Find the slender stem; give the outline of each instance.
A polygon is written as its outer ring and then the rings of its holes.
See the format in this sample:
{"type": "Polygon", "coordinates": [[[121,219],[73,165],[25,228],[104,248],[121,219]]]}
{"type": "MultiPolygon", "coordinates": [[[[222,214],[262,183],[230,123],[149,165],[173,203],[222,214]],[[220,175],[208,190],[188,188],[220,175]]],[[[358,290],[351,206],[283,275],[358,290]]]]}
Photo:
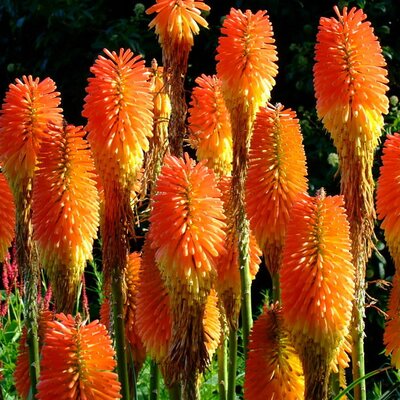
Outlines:
{"type": "Polygon", "coordinates": [[[277,272],[272,275],[272,298],[274,302],[279,301],[280,301],[280,287],[279,276],[279,272],[277,272]]]}
{"type": "MultiPolygon", "coordinates": [[[[352,364],[353,380],[356,380],[365,375],[365,364],[364,341],[364,331],[365,325],[364,321],[365,305],[365,290],[362,285],[357,292],[358,292],[353,309],[353,319],[356,323],[352,331],[353,348],[352,349],[352,364]]],[[[366,400],[366,381],[362,380],[354,389],[354,396],[355,400],[366,400]]]]}
{"type": "Polygon", "coordinates": [[[21,191],[21,193],[16,199],[16,229],[17,259],[20,267],[22,271],[25,285],[24,300],[25,317],[27,329],[27,343],[29,350],[29,374],[31,382],[31,391],[33,398],[36,393],[36,386],[38,382],[40,374],[40,367],[38,327],[38,293],[40,270],[34,253],[32,218],[32,180],[28,178],[21,191]]]}
{"type": "Polygon", "coordinates": [[[331,392],[331,396],[334,397],[339,394],[340,390],[340,372],[336,373],[331,373],[330,378],[330,384],[331,392]]]}
{"type": "Polygon", "coordinates": [[[236,396],[236,384],[237,362],[237,331],[230,328],[229,333],[229,350],[228,373],[228,385],[227,400],[235,400],[236,396]]]}
{"type": "Polygon", "coordinates": [[[227,385],[228,381],[227,380],[228,375],[227,352],[227,342],[225,334],[221,341],[221,343],[217,351],[218,363],[218,380],[219,400],[227,400],[227,385]]]}
{"type": "Polygon", "coordinates": [[[196,400],[200,399],[199,391],[198,386],[198,373],[196,369],[193,369],[183,381],[182,384],[182,400],[196,400]]]}
{"type": "Polygon", "coordinates": [[[181,386],[180,382],[177,382],[171,386],[167,386],[167,388],[169,395],[169,399],[172,400],[181,400],[181,386]]]}
{"type": "Polygon", "coordinates": [[[125,334],[123,291],[122,290],[122,281],[121,276],[114,272],[112,282],[113,308],[114,332],[117,361],[117,369],[119,380],[121,384],[121,392],[123,400],[130,400],[130,395],[127,352],[125,334]]]}
{"type": "Polygon", "coordinates": [[[160,387],[160,372],[157,363],[153,360],[151,360],[150,369],[150,390],[149,399],[152,400],[157,400],[159,399],[160,387]]]}

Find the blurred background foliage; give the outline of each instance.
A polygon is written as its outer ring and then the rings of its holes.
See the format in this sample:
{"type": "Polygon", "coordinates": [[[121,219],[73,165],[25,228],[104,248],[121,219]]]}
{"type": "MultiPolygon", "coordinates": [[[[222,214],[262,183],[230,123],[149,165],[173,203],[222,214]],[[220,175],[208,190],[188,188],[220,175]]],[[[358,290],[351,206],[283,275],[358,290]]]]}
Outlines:
{"type": "MultiPolygon", "coordinates": [[[[147,26],[152,17],[144,12],[155,1],[108,0],[0,0],[0,93],[3,98],[9,84],[24,74],[42,78],[49,76],[55,81],[62,95],[62,104],[67,122],[75,124],[85,124],[81,114],[90,67],[103,48],[113,50],[130,47],[135,53],[141,53],[150,67],[151,58],[156,58],[161,65],[161,51],[153,31],[149,31],[147,26]]],[[[308,164],[311,194],[323,185],[329,194],[339,193],[339,180],[337,155],[328,134],[324,130],[316,115],[312,76],[315,40],[320,16],[334,17],[333,5],[363,7],[379,39],[388,65],[390,84],[390,112],[386,117],[385,134],[400,130],[400,107],[398,97],[400,93],[400,42],[399,38],[400,14],[400,0],[318,0],[205,0],[212,7],[207,19],[210,25],[208,30],[202,29],[190,54],[187,81],[187,91],[188,101],[195,78],[203,73],[215,74],[215,56],[222,20],[231,7],[253,10],[266,9],[273,25],[279,57],[279,74],[272,95],[272,103],[278,102],[297,111],[303,132],[308,164]]],[[[376,233],[376,250],[367,268],[369,302],[366,333],[367,371],[377,368],[388,362],[382,351],[383,314],[378,310],[386,308],[387,292],[381,280],[391,280],[393,267],[378,223],[376,233]]],[[[266,272],[262,271],[256,282],[254,301],[255,309],[259,308],[268,280],[266,272]]],[[[382,392],[382,383],[375,380],[371,392],[382,392]]],[[[377,151],[375,175],[378,176],[381,148],[377,151]]]]}

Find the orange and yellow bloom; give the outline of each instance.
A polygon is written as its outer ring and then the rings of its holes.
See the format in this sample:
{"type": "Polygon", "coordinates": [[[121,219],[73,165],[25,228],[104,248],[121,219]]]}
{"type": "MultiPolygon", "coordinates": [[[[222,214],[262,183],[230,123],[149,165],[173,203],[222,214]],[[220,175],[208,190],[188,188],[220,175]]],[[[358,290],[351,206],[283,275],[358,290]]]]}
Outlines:
{"type": "Polygon", "coordinates": [[[92,251],[93,241],[97,236],[97,230],[99,223],[99,198],[96,186],[93,161],[88,144],[84,138],[85,132],[82,128],[71,125],[60,127],[51,125],[47,128],[51,131],[49,137],[43,140],[38,159],[38,168],[34,179],[33,200],[33,214],[34,238],[37,242],[42,263],[51,281],[58,309],[71,311],[75,302],[78,288],[87,260],[92,259],[92,251]]]}
{"type": "Polygon", "coordinates": [[[195,80],[197,86],[193,89],[188,118],[190,135],[189,140],[192,147],[196,149],[196,153],[198,161],[207,160],[207,165],[220,175],[230,175],[232,168],[232,136],[229,113],[228,113],[222,93],[222,84],[220,80],[217,76],[207,76],[203,74],[195,80]]]}
{"type": "Polygon", "coordinates": [[[259,11],[254,14],[249,10],[243,11],[232,8],[230,13],[224,21],[221,31],[222,35],[219,39],[216,58],[217,62],[217,74],[222,81],[224,94],[229,104],[236,97],[242,98],[247,106],[251,108],[251,115],[255,116],[259,107],[265,104],[270,97],[270,93],[275,83],[274,78],[277,74],[278,69],[276,64],[277,54],[273,36],[272,26],[266,11],[259,11]]]}
{"type": "Polygon", "coordinates": [[[266,265],[273,276],[279,269],[280,261],[284,239],[292,205],[301,196],[307,192],[307,177],[306,160],[299,123],[295,112],[280,105],[276,107],[270,106],[260,108],[256,118],[249,153],[249,163],[246,184],[246,206],[251,228],[266,259],[266,265]]]}
{"type": "Polygon", "coordinates": [[[96,321],[86,325],[80,321],[79,316],[74,319],[71,315],[57,314],[56,320],[48,322],[42,350],[40,381],[37,386],[37,399],[44,400],[58,398],[67,398],[73,400],[78,400],[84,398],[91,400],[101,399],[108,400],[121,398],[120,392],[120,385],[117,379],[117,374],[113,372],[116,364],[110,338],[104,326],[96,321]]]}

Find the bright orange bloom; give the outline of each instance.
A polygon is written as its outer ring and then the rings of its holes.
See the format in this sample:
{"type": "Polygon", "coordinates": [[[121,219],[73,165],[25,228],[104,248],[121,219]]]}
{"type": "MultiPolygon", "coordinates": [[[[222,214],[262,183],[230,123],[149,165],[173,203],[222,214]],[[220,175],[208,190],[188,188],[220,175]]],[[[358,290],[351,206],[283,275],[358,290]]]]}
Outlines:
{"type": "Polygon", "coordinates": [[[42,400],[61,398],[67,398],[73,400],[86,399],[90,400],[105,399],[116,399],[121,398],[120,392],[120,384],[117,379],[117,374],[113,372],[116,365],[114,358],[114,351],[109,337],[104,326],[96,321],[86,325],[81,322],[79,316],[75,320],[71,315],[57,314],[57,320],[49,322],[42,350],[40,380],[37,386],[37,399],[42,400]]]}
{"type": "Polygon", "coordinates": [[[1,195],[0,208],[0,262],[4,260],[15,234],[15,206],[13,197],[8,183],[4,176],[4,174],[0,172],[0,191],[1,195]]]}
{"type": "Polygon", "coordinates": [[[34,238],[38,244],[42,265],[46,270],[51,281],[58,309],[71,311],[75,302],[77,291],[87,260],[92,258],[92,249],[93,241],[97,236],[97,230],[99,223],[99,198],[96,186],[94,170],[94,165],[87,142],[84,138],[86,132],[80,127],[70,125],[63,127],[49,126],[51,135],[43,139],[41,149],[38,158],[38,169],[35,175],[33,193],[33,214],[34,238]]]}
{"type": "Polygon", "coordinates": [[[243,97],[248,106],[252,107],[252,114],[256,113],[259,107],[265,104],[270,97],[270,93],[275,83],[274,78],[277,74],[277,53],[271,24],[266,11],[259,11],[254,14],[249,10],[243,12],[232,8],[230,13],[224,21],[221,32],[224,36],[219,37],[219,45],[217,49],[217,73],[223,83],[224,93],[228,101],[237,97],[243,97]]]}
{"type": "Polygon", "coordinates": [[[203,74],[194,81],[199,85],[193,89],[189,112],[190,115],[188,119],[190,134],[189,140],[193,148],[195,148],[198,161],[207,160],[207,166],[214,169],[217,174],[224,175],[230,175],[232,168],[232,136],[229,113],[228,113],[222,93],[222,83],[217,76],[207,76],[203,74]]]}
{"type": "MultiPolygon", "coordinates": [[[[27,342],[27,328],[25,324],[22,329],[22,333],[20,339],[19,338],[18,354],[16,362],[16,367],[13,375],[15,382],[15,386],[18,394],[23,400],[28,399],[30,390],[30,377],[29,354],[29,348],[27,342]]],[[[38,319],[39,327],[38,331],[39,343],[39,348],[41,351],[47,327],[47,322],[53,320],[54,316],[53,312],[47,310],[41,311],[38,319]]]]}
{"type": "Polygon", "coordinates": [[[148,137],[152,136],[152,116],[153,103],[148,78],[149,74],[140,55],[135,57],[131,50],[121,49],[118,54],[104,49],[105,57],[100,55],[90,70],[95,75],[89,79],[83,114],[88,120],[87,128],[89,132],[88,139],[92,149],[97,169],[107,193],[109,186],[119,184],[119,187],[126,188],[131,186],[136,179],[143,162],[144,152],[148,150],[149,144],[148,137]]]}
{"type": "Polygon", "coordinates": [[[377,208],[378,216],[382,221],[382,227],[385,232],[385,238],[389,247],[390,252],[396,263],[400,266],[400,221],[398,217],[398,211],[400,208],[400,181],[398,172],[400,167],[400,134],[396,133],[393,135],[388,135],[383,148],[382,165],[380,169],[380,175],[378,180],[377,197],[377,208]]]}
{"type": "Polygon", "coordinates": [[[350,252],[351,244],[349,238],[349,224],[346,218],[342,196],[325,197],[320,195],[315,198],[308,197],[296,203],[292,209],[292,215],[287,230],[281,270],[281,293],[285,319],[292,334],[301,342],[310,339],[323,348],[336,349],[344,339],[348,332],[351,315],[354,285],[354,268],[351,262],[352,258],[350,252]]]}
{"type": "Polygon", "coordinates": [[[167,282],[167,286],[174,287],[184,286],[193,297],[202,297],[207,296],[216,275],[216,262],[219,255],[224,252],[224,230],[225,226],[221,193],[217,188],[214,173],[201,163],[195,164],[186,153],[184,160],[171,156],[166,156],[159,179],[156,186],[156,192],[153,198],[153,208],[150,219],[152,247],[156,249],[155,258],[167,282]]]}
{"type": "MultiPolygon", "coordinates": [[[[222,254],[218,260],[218,274],[216,284],[216,288],[223,303],[228,323],[230,327],[236,329],[240,310],[241,294],[241,284],[238,257],[238,237],[230,217],[231,210],[229,208],[231,181],[231,177],[221,177],[217,185],[221,191],[224,205],[224,211],[229,221],[226,230],[225,245],[227,251],[222,254]]],[[[262,253],[253,234],[251,232],[249,243],[249,251],[250,257],[249,270],[252,281],[258,272],[262,253]]]]}
{"type": "Polygon", "coordinates": [[[249,163],[246,184],[246,198],[247,212],[251,228],[266,259],[266,265],[272,275],[278,271],[284,239],[292,205],[297,199],[307,191],[307,177],[306,160],[299,123],[295,113],[290,109],[284,109],[282,105],[275,107],[269,105],[258,112],[255,121],[249,154],[249,163]]]}
{"type": "Polygon", "coordinates": [[[155,190],[150,218],[151,226],[149,237],[155,250],[155,258],[170,296],[172,311],[173,329],[171,343],[166,363],[169,380],[185,379],[196,370],[203,371],[209,361],[209,357],[205,343],[205,333],[203,319],[206,301],[216,275],[217,258],[224,250],[224,231],[225,227],[221,194],[217,188],[214,173],[200,162],[196,166],[186,153],[184,159],[171,156],[166,156],[155,190]]]}
{"type": "Polygon", "coordinates": [[[172,329],[172,319],[170,302],[170,298],[164,284],[159,270],[154,259],[155,255],[155,250],[151,248],[150,241],[146,240],[143,250],[142,261],[139,274],[140,282],[138,287],[136,317],[138,332],[150,357],[159,363],[161,363],[167,355],[171,337],[172,329]]]}
{"type": "Polygon", "coordinates": [[[249,338],[249,350],[246,365],[244,388],[244,398],[248,400],[300,400],[304,398],[304,378],[300,360],[290,340],[289,334],[283,326],[282,309],[277,305],[268,309],[266,306],[263,313],[255,323],[249,338]]]}
{"type": "Polygon", "coordinates": [[[382,113],[388,113],[388,100],[385,94],[388,89],[387,84],[387,71],[383,68],[386,64],[377,38],[374,34],[369,22],[364,21],[367,17],[361,9],[352,8],[349,12],[345,6],[342,16],[337,7],[333,7],[338,18],[321,18],[317,40],[314,71],[314,82],[317,101],[317,111],[325,126],[332,136],[339,151],[348,146],[348,142],[352,143],[355,147],[357,154],[363,155],[366,146],[373,149],[377,146],[383,123],[382,113]]]}
{"type": "Polygon", "coordinates": [[[33,177],[37,155],[42,139],[49,135],[47,127],[49,123],[61,126],[62,120],[61,109],[59,108],[60,98],[54,83],[49,77],[40,82],[39,78],[34,79],[30,76],[23,76],[21,80],[16,78],[16,83],[10,85],[2,107],[0,119],[0,159],[3,165],[3,171],[9,180],[14,196],[21,190],[20,185],[23,180],[33,177]]]}
{"type": "Polygon", "coordinates": [[[397,270],[393,279],[393,285],[390,296],[389,300],[388,309],[388,319],[385,326],[384,339],[384,343],[386,347],[386,355],[391,355],[391,362],[394,367],[398,369],[400,368],[400,339],[399,335],[400,323],[400,275],[397,270]]]}
{"type": "Polygon", "coordinates": [[[207,27],[208,25],[205,19],[201,16],[201,10],[208,12],[211,8],[202,1],[186,0],[157,0],[155,4],[145,11],[148,14],[157,13],[154,19],[150,22],[149,27],[151,28],[155,27],[155,31],[159,38],[159,42],[164,46],[169,46],[173,47],[181,45],[189,49],[193,46],[194,40],[193,35],[197,35],[200,30],[199,26],[207,27]]]}
{"type": "Polygon", "coordinates": [[[137,373],[139,372],[146,357],[146,352],[139,334],[136,321],[138,288],[140,283],[139,273],[141,262],[141,258],[139,252],[134,252],[129,255],[125,273],[126,296],[125,309],[125,324],[126,336],[131,348],[137,373]]]}
{"type": "Polygon", "coordinates": [[[305,398],[326,399],[328,394],[328,379],[333,363],[337,361],[349,332],[354,296],[354,285],[355,270],[352,261],[350,234],[342,196],[325,197],[324,191],[315,198],[306,197],[294,204],[287,229],[280,275],[280,284],[284,318],[302,362],[305,376],[305,398]]]}

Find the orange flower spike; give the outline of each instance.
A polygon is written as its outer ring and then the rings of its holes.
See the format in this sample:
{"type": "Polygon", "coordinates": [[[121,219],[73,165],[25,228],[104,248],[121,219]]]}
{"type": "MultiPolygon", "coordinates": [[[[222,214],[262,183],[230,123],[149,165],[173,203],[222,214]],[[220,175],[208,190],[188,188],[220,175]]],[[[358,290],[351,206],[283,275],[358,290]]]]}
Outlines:
{"type": "Polygon", "coordinates": [[[375,149],[378,143],[384,121],[382,115],[388,113],[388,100],[385,94],[388,89],[386,83],[388,83],[386,65],[378,39],[374,34],[369,22],[365,21],[367,17],[361,9],[352,8],[349,12],[345,6],[342,15],[335,6],[334,9],[338,18],[321,18],[315,51],[314,82],[317,101],[317,111],[325,126],[332,135],[336,146],[340,149],[347,146],[347,141],[353,142],[361,156],[366,145],[370,148],[375,149]]]}
{"type": "Polygon", "coordinates": [[[152,245],[156,250],[155,258],[167,282],[167,286],[183,285],[195,297],[200,298],[208,294],[216,273],[216,262],[218,257],[224,250],[224,231],[225,227],[221,194],[216,185],[214,173],[201,163],[195,164],[186,153],[184,159],[180,159],[173,156],[166,156],[156,188],[156,193],[153,198],[153,208],[150,220],[152,225],[151,234],[152,245]]]}
{"type": "Polygon", "coordinates": [[[60,95],[56,90],[55,82],[48,77],[40,82],[39,78],[34,79],[30,76],[23,76],[21,80],[17,78],[15,83],[10,85],[5,97],[0,116],[0,156],[3,166],[3,171],[9,180],[14,196],[21,190],[20,184],[26,179],[33,177],[36,164],[36,159],[42,139],[49,135],[47,127],[49,123],[61,126],[62,120],[62,109],[58,107],[60,103],[60,95]]]}
{"type": "Polygon", "coordinates": [[[150,23],[148,27],[153,28],[158,36],[160,44],[164,46],[171,46],[172,48],[182,46],[190,49],[194,43],[194,35],[198,34],[200,30],[199,25],[203,27],[208,27],[207,21],[201,16],[201,11],[209,11],[211,8],[202,1],[184,0],[157,0],[155,4],[145,11],[147,14],[158,13],[150,23]]]}
{"type": "Polygon", "coordinates": [[[220,37],[216,55],[218,76],[222,80],[224,93],[228,103],[239,97],[244,99],[246,105],[251,108],[251,115],[255,116],[259,107],[265,104],[270,97],[270,93],[275,83],[274,77],[277,75],[278,69],[276,62],[278,60],[272,28],[266,11],[259,11],[254,14],[249,10],[243,12],[232,8],[230,13],[224,21],[221,32],[224,36],[220,37]]]}
{"type": "Polygon", "coordinates": [[[131,348],[137,373],[139,372],[146,357],[146,353],[141,339],[138,333],[138,329],[136,321],[138,288],[140,283],[139,273],[141,262],[141,258],[139,252],[134,252],[129,255],[125,273],[126,289],[125,318],[125,323],[126,335],[131,348]]]}
{"type": "Polygon", "coordinates": [[[121,187],[125,188],[130,187],[137,177],[143,162],[144,152],[148,150],[149,144],[148,138],[152,136],[152,112],[153,106],[152,95],[150,91],[149,73],[141,56],[134,56],[131,50],[121,49],[118,54],[104,49],[105,57],[100,55],[90,70],[95,75],[89,79],[83,114],[88,120],[87,128],[89,132],[88,139],[91,146],[98,171],[105,188],[118,182],[121,187]]]}
{"type": "Polygon", "coordinates": [[[349,225],[347,221],[342,196],[326,197],[323,192],[315,198],[305,198],[297,202],[293,207],[287,230],[280,276],[281,294],[285,321],[295,341],[295,346],[302,360],[306,379],[306,398],[325,399],[327,387],[319,382],[323,376],[328,377],[332,361],[337,355],[349,331],[354,293],[354,268],[352,264],[351,245],[349,234],[349,225]],[[324,390],[316,395],[312,390],[324,390]]]}
{"type": "Polygon", "coordinates": [[[37,386],[38,392],[36,397],[40,400],[59,398],[66,398],[74,400],[84,399],[93,400],[97,399],[108,400],[121,398],[120,392],[120,385],[117,379],[117,375],[113,371],[116,364],[111,342],[104,326],[96,321],[86,325],[69,315],[57,314],[58,321],[49,322],[44,345],[42,351],[40,381],[37,386]]]}
{"type": "Polygon", "coordinates": [[[155,260],[155,250],[151,248],[150,241],[147,239],[143,248],[142,262],[140,268],[140,282],[138,287],[136,319],[139,334],[142,340],[147,352],[156,362],[161,363],[167,355],[170,342],[172,329],[172,320],[170,298],[163,282],[160,271],[157,266],[155,260]]]}
{"type": "Polygon", "coordinates": [[[248,357],[246,363],[244,389],[244,399],[249,400],[299,400],[304,399],[304,377],[300,359],[291,342],[289,335],[283,325],[282,309],[277,305],[270,308],[265,307],[264,312],[255,323],[250,336],[250,343],[248,357]]]}
{"type": "Polygon", "coordinates": [[[190,134],[189,140],[193,148],[195,148],[198,161],[207,159],[207,165],[220,175],[230,175],[232,168],[232,135],[230,122],[230,118],[222,93],[222,83],[217,76],[207,76],[203,74],[194,81],[199,85],[193,89],[189,112],[190,115],[188,119],[190,134]]]}
{"type": "Polygon", "coordinates": [[[378,181],[377,194],[377,209],[378,217],[382,222],[382,227],[385,232],[385,238],[388,244],[391,254],[394,259],[396,264],[400,267],[400,222],[398,216],[398,211],[400,207],[400,177],[398,172],[400,167],[400,134],[396,133],[393,135],[387,135],[383,149],[382,164],[378,181]]]}
{"type": "Polygon", "coordinates": [[[1,220],[0,229],[0,263],[4,260],[13,239],[15,235],[15,206],[13,196],[11,192],[10,187],[7,181],[4,176],[4,174],[0,172],[0,191],[1,195],[0,210],[0,222],[1,220]]]}
{"type": "Polygon", "coordinates": [[[33,214],[34,238],[37,242],[43,266],[46,270],[51,281],[58,309],[72,311],[77,291],[87,260],[92,258],[92,249],[93,241],[97,236],[97,230],[99,223],[99,200],[94,169],[94,165],[88,145],[84,138],[85,132],[82,128],[71,125],[60,128],[52,125],[49,128],[52,136],[43,139],[41,150],[38,157],[38,169],[34,180],[33,199],[33,214]]]}
{"type": "Polygon", "coordinates": [[[284,238],[290,214],[290,210],[294,202],[307,191],[307,176],[306,160],[299,123],[295,113],[290,109],[284,109],[282,105],[275,107],[269,105],[259,111],[255,121],[249,154],[249,166],[246,184],[246,206],[251,228],[265,256],[267,267],[272,275],[278,272],[284,238]]]}

